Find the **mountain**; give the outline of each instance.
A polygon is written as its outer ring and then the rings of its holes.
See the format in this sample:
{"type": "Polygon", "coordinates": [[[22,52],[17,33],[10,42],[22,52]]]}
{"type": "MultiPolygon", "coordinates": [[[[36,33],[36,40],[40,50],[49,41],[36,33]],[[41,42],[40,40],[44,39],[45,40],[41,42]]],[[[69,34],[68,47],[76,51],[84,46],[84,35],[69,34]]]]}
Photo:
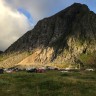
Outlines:
{"type": "Polygon", "coordinates": [[[1,62],[2,65],[5,66],[12,66],[16,65],[25,66],[45,66],[50,65],[62,67],[96,67],[96,23],[96,14],[93,12],[89,10],[88,6],[78,3],[74,3],[74,4],[56,14],[48,18],[44,18],[44,19],[39,21],[34,28],[34,29],[29,31],[20,38],[9,47],[5,52],[4,58],[1,62]],[[6,56],[6,60],[5,58],[6,56]]]}

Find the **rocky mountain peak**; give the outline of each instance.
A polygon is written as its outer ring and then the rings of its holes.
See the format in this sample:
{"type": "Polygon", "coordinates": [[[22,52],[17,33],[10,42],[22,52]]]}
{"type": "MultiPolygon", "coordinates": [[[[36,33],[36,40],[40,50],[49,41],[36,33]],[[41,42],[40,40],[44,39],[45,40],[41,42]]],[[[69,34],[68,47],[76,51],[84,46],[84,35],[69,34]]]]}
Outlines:
{"type": "Polygon", "coordinates": [[[84,4],[79,3],[75,3],[71,5],[71,7],[75,7],[80,8],[80,7],[85,8],[88,10],[89,10],[88,6],[84,4]]]}
{"type": "Polygon", "coordinates": [[[90,11],[87,5],[78,3],[75,3],[73,4],[67,8],[63,10],[56,14],[57,15],[61,16],[60,15],[62,16],[69,15],[75,15],[81,13],[79,12],[86,13],[90,11]]]}

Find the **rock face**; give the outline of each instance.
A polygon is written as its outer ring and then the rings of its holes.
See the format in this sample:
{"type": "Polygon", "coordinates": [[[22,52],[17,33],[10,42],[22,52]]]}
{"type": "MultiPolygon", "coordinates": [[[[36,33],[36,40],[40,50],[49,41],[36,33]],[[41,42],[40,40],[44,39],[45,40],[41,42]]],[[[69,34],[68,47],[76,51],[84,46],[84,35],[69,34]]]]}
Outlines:
{"type": "MultiPolygon", "coordinates": [[[[44,19],[38,22],[34,29],[28,32],[19,39],[8,48],[5,52],[5,53],[20,52],[28,51],[30,54],[31,55],[20,62],[17,63],[20,64],[26,64],[24,65],[31,64],[38,64],[44,65],[51,64],[55,64],[59,65],[62,64],[66,65],[79,64],[77,63],[83,64],[85,63],[81,58],[86,55],[87,58],[87,54],[92,54],[96,52],[96,14],[89,10],[89,9],[86,5],[77,3],[74,3],[74,4],[65,9],[58,13],[53,16],[44,19]]],[[[95,54],[94,56],[96,56],[95,54]]]]}

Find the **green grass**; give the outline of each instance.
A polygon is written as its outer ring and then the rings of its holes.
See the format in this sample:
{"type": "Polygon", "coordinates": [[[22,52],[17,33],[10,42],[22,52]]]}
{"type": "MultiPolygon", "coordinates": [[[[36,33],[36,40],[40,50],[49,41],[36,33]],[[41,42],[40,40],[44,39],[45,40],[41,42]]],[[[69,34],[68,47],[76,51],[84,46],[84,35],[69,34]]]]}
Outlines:
{"type": "Polygon", "coordinates": [[[42,73],[32,73],[20,72],[9,74],[4,74],[0,75],[0,96],[96,96],[96,72],[79,72],[61,73],[57,71],[48,71],[50,72],[42,73]]]}
{"type": "Polygon", "coordinates": [[[79,57],[80,61],[83,62],[85,67],[94,68],[96,68],[96,52],[92,53],[84,54],[82,53],[79,57]]]}

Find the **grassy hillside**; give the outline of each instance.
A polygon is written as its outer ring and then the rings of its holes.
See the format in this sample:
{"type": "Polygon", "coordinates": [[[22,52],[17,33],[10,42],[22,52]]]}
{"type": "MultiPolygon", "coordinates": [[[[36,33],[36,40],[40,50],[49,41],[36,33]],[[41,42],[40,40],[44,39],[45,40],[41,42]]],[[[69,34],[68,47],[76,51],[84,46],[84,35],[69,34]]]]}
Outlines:
{"type": "Polygon", "coordinates": [[[15,66],[24,59],[28,56],[29,56],[29,53],[27,52],[13,52],[15,53],[5,54],[0,55],[0,67],[9,68],[15,66]]]}
{"type": "Polygon", "coordinates": [[[55,71],[50,71],[48,72],[39,74],[35,73],[31,73],[21,72],[10,74],[6,74],[0,75],[0,96],[96,96],[96,73],[94,72],[85,72],[69,73],[62,73],[55,71]]]}
{"type": "Polygon", "coordinates": [[[80,61],[84,64],[84,67],[95,68],[96,68],[96,52],[92,53],[90,53],[84,54],[82,53],[79,57],[80,61]]]}

